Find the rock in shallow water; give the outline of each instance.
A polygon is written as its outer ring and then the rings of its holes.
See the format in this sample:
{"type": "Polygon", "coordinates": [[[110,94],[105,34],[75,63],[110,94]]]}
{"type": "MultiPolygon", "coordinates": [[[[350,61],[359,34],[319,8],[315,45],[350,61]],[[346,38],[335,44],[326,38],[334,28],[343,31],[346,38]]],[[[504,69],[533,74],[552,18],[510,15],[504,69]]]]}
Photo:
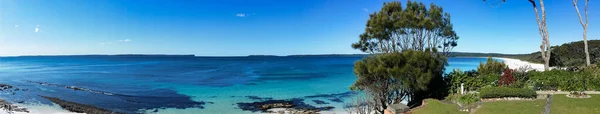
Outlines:
{"type": "Polygon", "coordinates": [[[292,99],[290,100],[271,100],[256,102],[248,103],[244,103],[242,102],[237,104],[240,109],[247,111],[258,112],[256,111],[264,112],[268,112],[269,109],[280,108],[284,108],[288,110],[292,110],[302,112],[319,112],[325,110],[330,110],[335,108],[331,106],[319,107],[312,106],[303,102],[303,99],[292,99]]]}
{"type": "Polygon", "coordinates": [[[311,100],[317,104],[330,104],[326,102],[321,100],[311,100]]]}
{"type": "Polygon", "coordinates": [[[64,109],[73,112],[81,113],[94,114],[125,114],[120,112],[115,112],[101,108],[96,107],[91,105],[81,104],[73,102],[61,100],[61,99],[53,97],[41,96],[41,97],[46,99],[52,102],[57,104],[63,108],[64,109]]]}
{"type": "Polygon", "coordinates": [[[17,112],[25,112],[29,113],[29,112],[26,108],[22,108],[12,104],[3,100],[0,100],[0,108],[8,113],[17,112]]]}

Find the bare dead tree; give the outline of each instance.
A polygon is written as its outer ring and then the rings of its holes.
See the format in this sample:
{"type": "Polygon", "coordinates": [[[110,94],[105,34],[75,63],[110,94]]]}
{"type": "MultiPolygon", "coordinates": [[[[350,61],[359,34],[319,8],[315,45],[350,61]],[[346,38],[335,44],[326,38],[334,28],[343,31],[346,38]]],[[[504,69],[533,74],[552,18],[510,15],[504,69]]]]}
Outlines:
{"type": "Polygon", "coordinates": [[[532,5],[535,13],[536,15],[536,19],[537,21],[540,34],[542,37],[542,44],[540,45],[540,49],[542,56],[542,58],[544,61],[545,62],[544,67],[545,70],[549,70],[549,63],[551,54],[550,47],[551,47],[550,44],[548,30],[546,24],[546,15],[545,8],[543,0],[539,0],[541,12],[538,11],[536,3],[534,0],[528,0],[532,5]],[[540,12],[541,14],[541,20],[540,17],[540,12]]]}
{"type": "MultiPolygon", "coordinates": [[[[546,14],[545,10],[544,1],[543,0],[539,0],[539,6],[542,12],[538,11],[538,8],[536,3],[535,0],[528,0],[532,5],[535,13],[536,15],[536,19],[538,26],[539,31],[542,38],[542,43],[540,46],[540,51],[542,55],[541,56],[544,62],[545,62],[544,67],[545,70],[549,70],[549,65],[551,53],[551,48],[549,38],[548,30],[546,24],[546,14]],[[541,16],[540,15],[541,12],[541,16]]],[[[506,0],[501,0],[502,2],[506,2],[506,0]]],[[[487,0],[482,0],[485,2],[487,2],[487,0]]]]}
{"type": "Polygon", "coordinates": [[[586,66],[589,66],[591,64],[590,61],[589,53],[588,48],[587,37],[588,19],[588,4],[589,0],[585,0],[584,13],[585,11],[585,23],[583,20],[577,5],[578,1],[579,0],[572,0],[574,6],[577,14],[578,14],[579,19],[581,26],[582,24],[583,30],[583,38],[585,51],[586,61],[586,66]]]}

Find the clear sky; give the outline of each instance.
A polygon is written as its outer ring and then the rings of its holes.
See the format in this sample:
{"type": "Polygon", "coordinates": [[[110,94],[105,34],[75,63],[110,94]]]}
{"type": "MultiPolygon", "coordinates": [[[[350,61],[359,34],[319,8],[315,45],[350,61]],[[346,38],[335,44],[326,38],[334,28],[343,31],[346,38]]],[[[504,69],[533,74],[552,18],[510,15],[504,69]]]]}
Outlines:
{"type": "MultiPolygon", "coordinates": [[[[280,55],[299,54],[343,54],[362,53],[351,48],[350,44],[359,40],[358,35],[363,33],[368,14],[379,10],[385,1],[379,0],[0,0],[0,55],[54,55],[77,54],[193,54],[203,56],[226,56],[264,54],[280,55]]],[[[531,5],[526,0],[509,0],[500,6],[493,6],[478,0],[422,0],[427,3],[433,2],[443,7],[445,12],[450,13],[453,24],[460,38],[456,51],[469,52],[527,53],[539,50],[541,40],[531,5]]],[[[570,0],[546,0],[547,19],[551,44],[556,45],[582,39],[582,29],[570,0]]],[[[593,1],[589,4],[590,25],[588,32],[588,39],[600,39],[600,3],[593,1]]]]}

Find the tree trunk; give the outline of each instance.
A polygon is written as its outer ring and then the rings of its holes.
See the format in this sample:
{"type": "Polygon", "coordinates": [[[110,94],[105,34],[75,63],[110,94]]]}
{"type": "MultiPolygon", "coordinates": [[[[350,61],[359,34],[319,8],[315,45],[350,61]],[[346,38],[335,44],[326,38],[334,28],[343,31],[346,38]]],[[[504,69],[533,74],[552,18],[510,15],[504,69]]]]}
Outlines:
{"type": "Polygon", "coordinates": [[[549,63],[551,54],[550,47],[548,32],[548,30],[546,24],[546,16],[544,4],[543,0],[540,0],[541,15],[541,21],[540,18],[539,13],[536,5],[534,0],[528,0],[532,5],[534,9],[536,15],[536,19],[538,24],[538,28],[541,36],[542,36],[542,43],[540,46],[540,51],[542,55],[542,58],[544,61],[545,62],[544,67],[545,70],[549,70],[549,63]]]}
{"type": "Polygon", "coordinates": [[[573,2],[573,4],[578,15],[580,22],[581,26],[582,24],[583,30],[584,48],[586,59],[586,66],[589,66],[591,64],[590,61],[589,53],[588,48],[587,37],[588,19],[588,13],[587,8],[588,10],[588,5],[589,0],[586,0],[585,4],[584,8],[585,7],[584,11],[585,13],[585,24],[584,22],[577,6],[578,0],[572,0],[573,2]]]}

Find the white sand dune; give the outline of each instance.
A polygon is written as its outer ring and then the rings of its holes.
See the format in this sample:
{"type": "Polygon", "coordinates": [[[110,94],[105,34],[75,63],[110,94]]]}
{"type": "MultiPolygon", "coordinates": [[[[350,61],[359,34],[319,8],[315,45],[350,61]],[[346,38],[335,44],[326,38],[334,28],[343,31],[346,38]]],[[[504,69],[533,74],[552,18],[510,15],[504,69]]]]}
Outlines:
{"type": "Polygon", "coordinates": [[[511,69],[515,69],[528,67],[528,69],[533,70],[540,71],[544,71],[544,66],[543,64],[533,63],[516,59],[508,58],[494,57],[494,58],[503,60],[506,65],[511,69]]]}

